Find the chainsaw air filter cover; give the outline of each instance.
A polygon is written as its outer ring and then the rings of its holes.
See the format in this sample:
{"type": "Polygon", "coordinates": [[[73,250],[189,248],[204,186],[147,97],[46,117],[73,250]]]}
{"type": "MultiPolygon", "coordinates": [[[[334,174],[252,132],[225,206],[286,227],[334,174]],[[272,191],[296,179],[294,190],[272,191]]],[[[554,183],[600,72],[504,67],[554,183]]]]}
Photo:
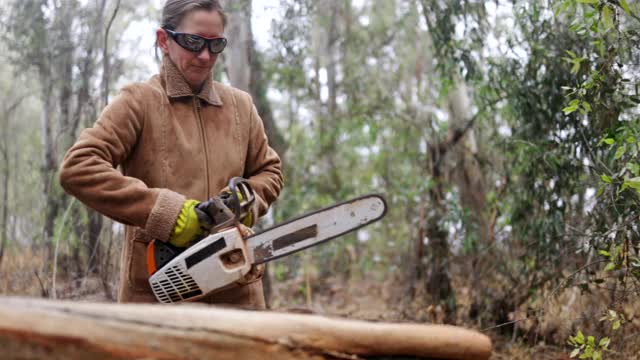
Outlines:
{"type": "Polygon", "coordinates": [[[161,303],[170,303],[195,300],[242,279],[250,270],[251,264],[247,259],[247,251],[242,237],[238,228],[234,227],[209,236],[200,241],[175,257],[150,276],[149,281],[154,294],[161,303]]]}

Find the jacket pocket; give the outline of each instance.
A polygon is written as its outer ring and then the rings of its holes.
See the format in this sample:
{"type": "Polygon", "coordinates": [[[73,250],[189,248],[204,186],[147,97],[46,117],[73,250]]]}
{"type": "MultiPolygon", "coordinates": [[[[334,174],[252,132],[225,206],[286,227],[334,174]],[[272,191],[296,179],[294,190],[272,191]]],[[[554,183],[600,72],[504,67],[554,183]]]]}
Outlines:
{"type": "Polygon", "coordinates": [[[129,254],[127,267],[128,271],[128,280],[131,287],[137,291],[151,291],[148,281],[149,276],[147,272],[147,261],[146,257],[148,244],[154,239],[139,228],[135,228],[132,241],[127,241],[127,246],[129,246],[129,254]]]}

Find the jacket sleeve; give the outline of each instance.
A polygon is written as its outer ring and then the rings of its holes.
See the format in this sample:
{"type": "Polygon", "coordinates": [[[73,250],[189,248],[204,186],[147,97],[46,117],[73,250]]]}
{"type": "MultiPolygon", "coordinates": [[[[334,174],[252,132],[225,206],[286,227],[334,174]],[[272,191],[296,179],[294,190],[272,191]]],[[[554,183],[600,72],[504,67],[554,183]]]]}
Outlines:
{"type": "Polygon", "coordinates": [[[277,153],[269,146],[267,137],[262,120],[259,116],[256,108],[251,101],[251,106],[249,142],[245,167],[245,172],[244,177],[248,179],[257,196],[258,212],[260,216],[265,215],[269,207],[277,198],[283,186],[283,182],[282,165],[281,160],[277,153]]]}
{"type": "Polygon", "coordinates": [[[68,151],[62,163],[60,171],[60,182],[65,191],[74,196],[89,207],[121,223],[139,227],[152,237],[164,241],[168,240],[185,198],[181,195],[168,189],[148,188],[143,181],[136,178],[125,176],[115,168],[129,157],[144,128],[145,106],[139,95],[140,89],[135,86],[130,86],[123,89],[121,93],[106,107],[93,127],[83,130],[77,141],[68,151]]]}

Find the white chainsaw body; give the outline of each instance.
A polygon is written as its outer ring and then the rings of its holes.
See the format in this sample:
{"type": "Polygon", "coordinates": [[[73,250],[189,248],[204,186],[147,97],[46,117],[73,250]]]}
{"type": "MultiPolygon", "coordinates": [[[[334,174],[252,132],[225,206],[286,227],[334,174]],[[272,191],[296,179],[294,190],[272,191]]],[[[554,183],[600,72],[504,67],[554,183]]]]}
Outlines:
{"type": "Polygon", "coordinates": [[[189,248],[166,264],[149,278],[149,282],[156,297],[161,303],[169,303],[196,300],[210,293],[221,289],[242,279],[250,270],[252,265],[247,259],[247,251],[245,243],[239,231],[235,226],[226,230],[210,235],[189,248]]]}
{"type": "Polygon", "coordinates": [[[170,260],[149,278],[150,285],[156,297],[160,302],[167,303],[195,300],[228,286],[242,279],[250,270],[252,265],[267,262],[335,238],[371,223],[383,217],[386,212],[386,204],[383,197],[372,194],[334,205],[280,224],[244,239],[236,226],[211,235],[201,240],[170,260]]]}

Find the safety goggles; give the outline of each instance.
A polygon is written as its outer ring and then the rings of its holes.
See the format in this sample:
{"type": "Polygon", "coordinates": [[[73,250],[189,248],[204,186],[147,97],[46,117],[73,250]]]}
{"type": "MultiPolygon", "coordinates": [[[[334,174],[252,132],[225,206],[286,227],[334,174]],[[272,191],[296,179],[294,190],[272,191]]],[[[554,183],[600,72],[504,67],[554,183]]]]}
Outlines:
{"type": "Polygon", "coordinates": [[[176,32],[165,28],[164,29],[171,38],[179,45],[186,50],[193,52],[199,53],[207,46],[210,52],[214,54],[218,54],[222,52],[226,46],[228,40],[224,37],[208,38],[203,37],[193,34],[176,32]]]}

